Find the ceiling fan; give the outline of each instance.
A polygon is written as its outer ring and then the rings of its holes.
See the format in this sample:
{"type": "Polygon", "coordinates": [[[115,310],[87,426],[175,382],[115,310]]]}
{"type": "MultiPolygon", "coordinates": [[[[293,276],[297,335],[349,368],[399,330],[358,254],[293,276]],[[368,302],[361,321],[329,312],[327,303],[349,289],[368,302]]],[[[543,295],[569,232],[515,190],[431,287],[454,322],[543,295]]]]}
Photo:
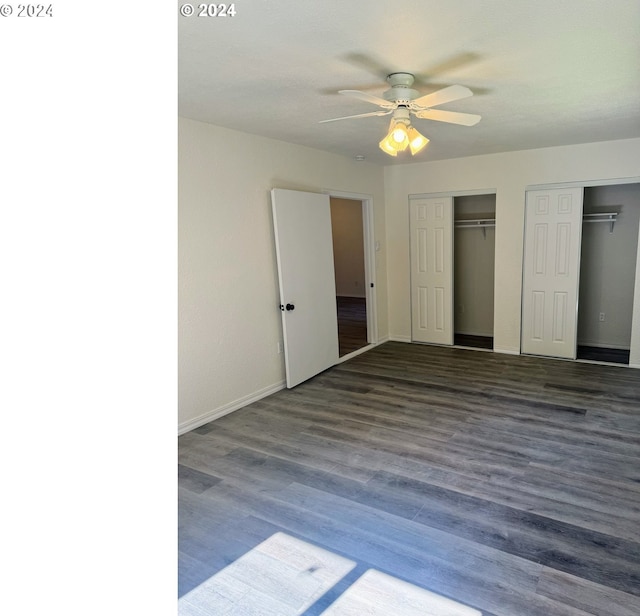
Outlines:
{"type": "Polygon", "coordinates": [[[355,90],[340,90],[340,94],[378,105],[382,110],[319,121],[324,123],[348,119],[388,115],[393,114],[389,133],[380,143],[381,149],[394,157],[409,146],[413,155],[421,150],[429,141],[410,125],[410,115],[412,114],[421,119],[427,119],[472,127],[480,121],[480,115],[434,109],[443,104],[471,96],[473,92],[465,86],[453,85],[423,96],[411,87],[414,81],[414,75],[402,72],[388,74],[386,79],[391,87],[382,94],[383,98],[355,90]]]}

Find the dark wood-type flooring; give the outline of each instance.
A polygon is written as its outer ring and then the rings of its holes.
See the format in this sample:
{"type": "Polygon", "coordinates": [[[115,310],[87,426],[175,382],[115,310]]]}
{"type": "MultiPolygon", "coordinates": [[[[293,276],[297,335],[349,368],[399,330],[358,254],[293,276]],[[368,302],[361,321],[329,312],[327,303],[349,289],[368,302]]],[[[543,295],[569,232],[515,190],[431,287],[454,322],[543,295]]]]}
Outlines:
{"type": "Polygon", "coordinates": [[[454,333],[454,344],[458,346],[462,346],[485,349],[493,349],[493,337],[487,336],[480,336],[458,333],[454,333]]]}
{"type": "Polygon", "coordinates": [[[617,349],[611,349],[596,347],[578,345],[577,350],[577,358],[586,360],[606,362],[608,363],[629,364],[630,352],[629,350],[617,349]]]}
{"type": "Polygon", "coordinates": [[[367,329],[366,306],[366,299],[340,296],[336,297],[337,308],[339,351],[339,356],[342,357],[367,345],[367,329]]]}
{"type": "Polygon", "coordinates": [[[356,561],[357,567],[304,614],[319,614],[370,567],[479,609],[486,616],[638,616],[640,612],[640,371],[628,368],[424,345],[389,342],[338,365],[294,389],[282,391],[184,435],[179,438],[179,589],[184,594],[277,531],[282,531],[356,561]]]}

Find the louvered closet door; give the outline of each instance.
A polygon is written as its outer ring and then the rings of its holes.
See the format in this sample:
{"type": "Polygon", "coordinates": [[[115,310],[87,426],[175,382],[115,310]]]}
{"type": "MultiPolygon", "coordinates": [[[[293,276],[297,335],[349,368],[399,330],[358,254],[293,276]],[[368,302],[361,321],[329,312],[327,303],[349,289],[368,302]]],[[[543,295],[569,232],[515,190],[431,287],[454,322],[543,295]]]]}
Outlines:
{"type": "Polygon", "coordinates": [[[526,207],[523,285],[522,330],[522,353],[576,359],[577,316],[582,218],[583,188],[570,188],[526,192],[526,207]]]}
{"type": "Polygon", "coordinates": [[[412,341],[453,345],[453,197],[443,197],[441,198],[423,198],[410,200],[410,225],[412,332],[412,341]]]}

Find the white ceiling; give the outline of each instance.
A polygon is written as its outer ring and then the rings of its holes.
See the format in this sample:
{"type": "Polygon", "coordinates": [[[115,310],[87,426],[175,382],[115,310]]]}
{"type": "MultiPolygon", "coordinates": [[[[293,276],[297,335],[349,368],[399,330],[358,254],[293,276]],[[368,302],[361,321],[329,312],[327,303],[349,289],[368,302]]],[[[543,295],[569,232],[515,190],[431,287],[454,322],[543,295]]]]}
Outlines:
{"type": "Polygon", "coordinates": [[[199,4],[193,17],[179,17],[179,110],[180,116],[348,156],[364,155],[368,161],[383,164],[398,164],[560,145],[640,137],[640,2],[633,0],[237,0],[235,17],[196,17],[199,4]],[[417,76],[415,87],[422,95],[454,83],[468,86],[475,96],[444,105],[440,109],[481,114],[482,120],[476,126],[467,127],[413,118],[414,125],[432,141],[416,158],[406,152],[393,159],[377,148],[388,127],[389,117],[373,117],[320,124],[320,120],[378,110],[377,106],[337,94],[340,89],[362,90],[379,96],[387,89],[385,74],[396,71],[411,72],[417,76]]]}

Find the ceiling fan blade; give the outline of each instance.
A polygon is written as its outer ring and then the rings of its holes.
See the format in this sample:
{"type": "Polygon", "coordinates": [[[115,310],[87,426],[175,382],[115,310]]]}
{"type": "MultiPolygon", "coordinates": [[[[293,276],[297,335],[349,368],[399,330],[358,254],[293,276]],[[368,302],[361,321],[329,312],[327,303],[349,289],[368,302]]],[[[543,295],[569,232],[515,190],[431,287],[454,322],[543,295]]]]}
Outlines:
{"type": "Polygon", "coordinates": [[[472,52],[461,52],[443,60],[439,64],[433,65],[415,76],[428,83],[431,77],[432,77],[450,73],[474,61],[478,61],[481,57],[477,54],[472,52]]]}
{"type": "Polygon", "coordinates": [[[319,123],[326,123],[341,120],[359,118],[377,116],[382,116],[390,114],[393,110],[392,109],[385,111],[377,111],[366,113],[336,118],[325,120],[319,121],[319,123]]]}
{"type": "Polygon", "coordinates": [[[459,85],[453,85],[411,101],[411,106],[414,107],[414,106],[426,108],[434,107],[449,102],[472,96],[473,92],[467,87],[459,85]]]}
{"type": "Polygon", "coordinates": [[[383,80],[391,73],[394,72],[390,67],[386,66],[380,61],[372,55],[358,52],[351,52],[342,58],[351,64],[367,71],[383,80]]]}
{"type": "Polygon", "coordinates": [[[467,126],[472,126],[480,122],[481,116],[476,114],[472,114],[441,110],[433,109],[427,109],[414,112],[415,116],[419,118],[451,123],[467,126]]]}
{"type": "Polygon", "coordinates": [[[393,102],[384,99],[367,93],[355,90],[343,90],[339,91],[339,95],[340,94],[361,100],[378,105],[386,109],[395,109],[397,106],[397,104],[393,102]]]}

